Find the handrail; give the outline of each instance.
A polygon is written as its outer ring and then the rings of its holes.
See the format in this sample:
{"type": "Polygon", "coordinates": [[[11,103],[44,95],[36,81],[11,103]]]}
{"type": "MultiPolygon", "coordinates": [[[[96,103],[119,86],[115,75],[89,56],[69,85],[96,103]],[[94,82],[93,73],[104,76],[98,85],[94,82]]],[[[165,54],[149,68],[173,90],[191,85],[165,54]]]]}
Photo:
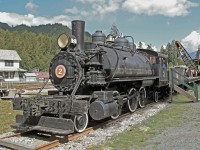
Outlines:
{"type": "Polygon", "coordinates": [[[171,69],[180,76],[184,78],[185,80],[189,81],[189,79],[178,72],[172,68],[171,69]]]}
{"type": "Polygon", "coordinates": [[[187,80],[188,81],[190,80],[184,76],[172,68],[170,69],[171,71],[171,80],[172,88],[174,88],[174,83],[175,85],[174,80],[178,81],[178,83],[180,83],[192,90],[194,93],[194,95],[196,99],[197,102],[198,100],[198,86],[195,82],[191,82],[193,83],[193,86],[191,86],[185,82],[187,80]],[[175,75],[174,77],[174,73],[176,73],[185,79],[185,80],[182,80],[178,79],[175,75]]]}

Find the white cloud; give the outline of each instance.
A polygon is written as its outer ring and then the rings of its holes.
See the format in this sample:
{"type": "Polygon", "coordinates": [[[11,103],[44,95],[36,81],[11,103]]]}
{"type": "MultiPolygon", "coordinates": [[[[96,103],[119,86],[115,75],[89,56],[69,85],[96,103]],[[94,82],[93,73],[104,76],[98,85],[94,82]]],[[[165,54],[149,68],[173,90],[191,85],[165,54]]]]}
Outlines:
{"type": "Polygon", "coordinates": [[[75,1],[80,2],[82,3],[82,7],[83,8],[79,9],[76,7],[68,8],[64,10],[65,13],[69,13],[73,15],[82,17],[83,18],[87,17],[88,20],[89,18],[101,20],[105,18],[103,17],[106,16],[112,13],[114,13],[118,10],[120,9],[120,4],[122,0],[77,0],[75,1]],[[85,5],[86,7],[83,6],[85,5]]]}
{"type": "Polygon", "coordinates": [[[200,44],[200,32],[196,31],[192,31],[190,34],[183,39],[181,41],[183,45],[188,52],[197,51],[198,47],[200,44]]]}
{"type": "Polygon", "coordinates": [[[29,1],[25,6],[25,8],[31,12],[36,12],[36,11],[38,7],[39,6],[33,3],[34,2],[29,1]]]}
{"type": "Polygon", "coordinates": [[[118,10],[120,6],[119,7],[119,2],[115,0],[108,0],[107,2],[100,5],[101,4],[93,4],[92,9],[93,7],[93,14],[95,15],[99,15],[97,14],[103,15],[105,14],[114,12],[118,10]]]}
{"type": "Polygon", "coordinates": [[[91,14],[87,11],[82,9],[78,9],[77,7],[71,7],[73,8],[68,8],[64,10],[64,13],[73,15],[73,18],[80,19],[82,17],[87,17],[91,14]]]}
{"type": "MultiPolygon", "coordinates": [[[[199,4],[197,3],[191,2],[191,0],[74,0],[78,3],[80,3],[81,8],[74,7],[65,9],[64,12],[71,15],[72,16],[80,19],[95,20],[101,21],[104,20],[113,22],[116,19],[117,11],[130,12],[128,13],[139,14],[143,14],[152,16],[153,15],[160,15],[170,17],[180,16],[184,16],[189,14],[189,10],[190,8],[199,6],[199,4]]],[[[170,25],[170,22],[168,20],[167,25],[170,25]]]]}
{"type": "Polygon", "coordinates": [[[166,44],[162,45],[164,49],[166,49],[166,45],[164,45],[166,44]]]}
{"type": "Polygon", "coordinates": [[[189,1],[191,0],[125,0],[125,1],[122,6],[122,8],[126,11],[128,11],[135,14],[143,14],[152,16],[153,15],[161,15],[171,17],[180,16],[184,16],[188,14],[189,14],[188,8],[195,7],[199,6],[199,4],[191,2],[189,1]]]}
{"type": "Polygon", "coordinates": [[[71,8],[65,9],[64,11],[65,13],[78,14],[80,10],[77,9],[79,8],[73,7],[71,8]]]}
{"type": "MultiPolygon", "coordinates": [[[[145,49],[146,49],[149,44],[144,43],[146,42],[141,42],[142,44],[142,48],[145,49]]],[[[158,51],[157,47],[156,46],[152,46],[151,44],[151,46],[154,51],[158,51]]],[[[136,44],[136,48],[139,48],[139,41],[138,43],[134,43],[136,44]]]]}
{"type": "Polygon", "coordinates": [[[157,47],[156,46],[152,46],[152,48],[154,51],[158,51],[157,47]]]}
{"type": "Polygon", "coordinates": [[[105,2],[105,0],[76,0],[76,1],[84,3],[94,3],[105,2]]]}
{"type": "Polygon", "coordinates": [[[1,22],[9,24],[11,27],[11,25],[15,26],[17,25],[24,24],[28,26],[38,25],[45,24],[49,24],[60,23],[64,25],[68,25],[66,26],[70,27],[72,18],[71,18],[68,16],[62,15],[56,16],[52,18],[41,17],[37,17],[31,14],[23,15],[18,14],[14,13],[0,12],[0,14],[1,22]]]}

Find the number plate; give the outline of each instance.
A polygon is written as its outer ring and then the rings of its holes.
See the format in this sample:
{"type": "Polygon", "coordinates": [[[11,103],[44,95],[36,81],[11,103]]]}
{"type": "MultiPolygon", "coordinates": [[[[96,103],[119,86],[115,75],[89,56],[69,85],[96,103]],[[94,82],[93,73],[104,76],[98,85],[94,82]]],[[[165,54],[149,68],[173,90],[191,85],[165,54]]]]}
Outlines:
{"type": "Polygon", "coordinates": [[[55,70],[55,75],[59,78],[63,78],[65,76],[66,72],[66,68],[62,65],[58,65],[55,70]]]}

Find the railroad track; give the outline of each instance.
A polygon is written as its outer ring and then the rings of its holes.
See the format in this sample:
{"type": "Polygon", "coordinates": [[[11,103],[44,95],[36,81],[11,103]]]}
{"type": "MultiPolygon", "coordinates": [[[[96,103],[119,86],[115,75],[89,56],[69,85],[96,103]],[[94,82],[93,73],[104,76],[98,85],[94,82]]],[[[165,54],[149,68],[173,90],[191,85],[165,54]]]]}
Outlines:
{"type": "Polygon", "coordinates": [[[35,146],[26,145],[15,142],[13,142],[7,139],[14,138],[19,138],[23,136],[21,135],[30,134],[27,132],[23,132],[25,133],[20,133],[14,134],[1,138],[0,139],[0,145],[7,148],[17,150],[48,150],[59,145],[59,140],[53,140],[49,142],[46,142],[46,143],[35,146]]]}
{"type": "MultiPolygon", "coordinates": [[[[135,111],[137,112],[127,112],[121,115],[116,119],[112,120],[114,119],[110,119],[99,124],[92,127],[87,128],[87,129],[80,133],[75,133],[68,135],[68,141],[73,141],[84,135],[86,135],[92,132],[93,131],[103,127],[107,125],[109,125],[113,123],[118,122],[124,119],[129,117],[135,113],[139,114],[143,111],[146,110],[151,107],[156,103],[154,102],[153,102],[149,104],[144,108],[139,108],[135,111]]],[[[164,103],[162,102],[157,102],[160,103],[164,103]]]]}
{"type": "MultiPolygon", "coordinates": [[[[19,133],[0,138],[0,146],[6,147],[9,148],[16,150],[48,150],[54,147],[60,146],[58,145],[61,143],[65,143],[70,141],[74,141],[79,138],[90,133],[95,130],[102,128],[107,125],[117,122],[118,122],[126,118],[131,117],[129,116],[135,113],[127,112],[118,117],[117,119],[113,120],[110,119],[101,123],[88,128],[82,132],[80,133],[75,133],[68,135],[64,137],[56,137],[54,136],[48,139],[51,140],[47,142],[46,139],[51,135],[46,136],[41,133],[37,134],[40,135],[41,135],[46,138],[42,139],[46,141],[41,144],[38,144],[34,146],[29,146],[10,141],[9,139],[14,137],[15,138],[20,138],[24,136],[24,135],[28,135],[31,133],[27,132],[23,133],[19,133]]],[[[152,107],[155,103],[150,103],[144,108],[140,108],[136,110],[136,113],[139,114],[148,109],[152,107]]],[[[160,102],[158,103],[162,103],[164,102],[160,102]]]]}

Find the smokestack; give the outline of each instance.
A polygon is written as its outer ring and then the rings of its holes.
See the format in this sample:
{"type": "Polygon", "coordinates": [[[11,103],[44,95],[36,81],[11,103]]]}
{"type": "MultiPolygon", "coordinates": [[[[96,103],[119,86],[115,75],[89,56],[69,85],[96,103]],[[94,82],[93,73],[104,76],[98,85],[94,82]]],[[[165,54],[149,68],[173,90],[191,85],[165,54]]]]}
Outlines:
{"type": "Polygon", "coordinates": [[[84,49],[84,36],[85,30],[84,32],[85,26],[85,22],[80,20],[75,20],[73,21],[72,22],[72,35],[74,35],[76,37],[77,41],[77,49],[81,51],[82,53],[84,49]]]}

